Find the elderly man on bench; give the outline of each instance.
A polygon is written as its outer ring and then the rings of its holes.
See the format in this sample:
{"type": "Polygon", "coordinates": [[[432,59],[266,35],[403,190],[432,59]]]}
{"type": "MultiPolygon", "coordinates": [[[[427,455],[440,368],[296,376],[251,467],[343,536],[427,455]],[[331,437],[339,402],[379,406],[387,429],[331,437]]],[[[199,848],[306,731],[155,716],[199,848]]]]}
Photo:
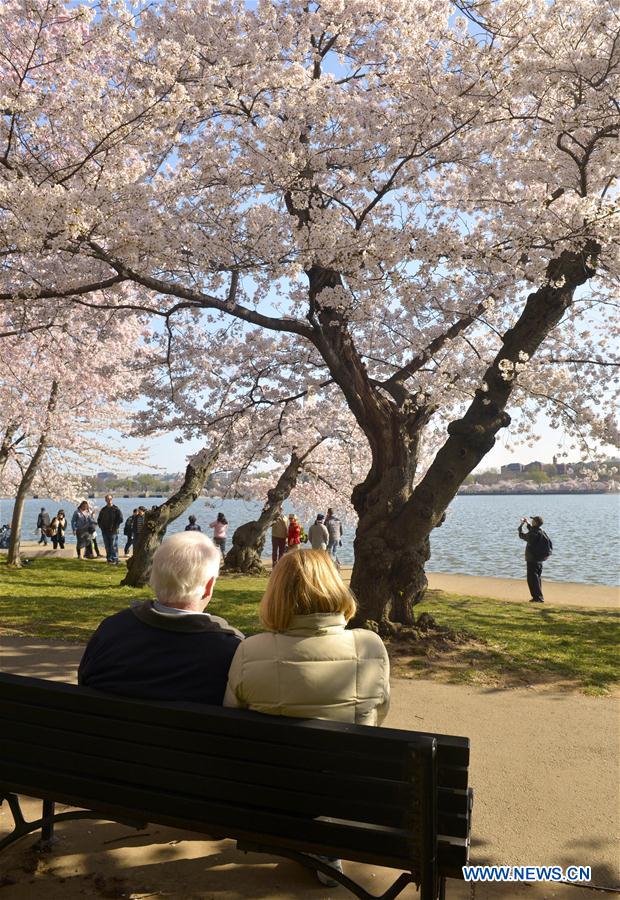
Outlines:
{"type": "Polygon", "coordinates": [[[150,700],[190,701],[216,705],[222,704],[230,664],[243,635],[222,618],[208,614],[205,610],[212,595],[220,564],[219,550],[208,537],[198,532],[184,532],[167,537],[154,554],[150,582],[156,596],[155,601],[133,602],[131,607],[103,620],[89,641],[78,670],[78,683],[111,694],[150,700]]]}

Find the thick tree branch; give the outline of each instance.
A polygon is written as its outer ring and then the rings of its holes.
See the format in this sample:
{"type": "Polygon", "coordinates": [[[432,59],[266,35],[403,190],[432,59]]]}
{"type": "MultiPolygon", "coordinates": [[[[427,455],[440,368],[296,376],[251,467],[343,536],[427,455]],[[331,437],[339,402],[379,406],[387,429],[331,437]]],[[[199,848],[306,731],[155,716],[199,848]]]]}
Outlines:
{"type": "Polygon", "coordinates": [[[238,304],[234,298],[236,288],[229,291],[228,297],[224,300],[180,284],[138,272],[120,260],[108,254],[93,242],[89,242],[96,256],[116,270],[120,279],[133,282],[159,294],[177,297],[188,302],[188,308],[201,309],[215,309],[257,326],[280,332],[295,333],[312,341],[313,335],[311,328],[305,323],[296,319],[277,318],[268,316],[238,304]]]}
{"type": "Polygon", "coordinates": [[[412,540],[422,539],[436,523],[455,495],[464,479],[493,447],[497,432],[511,422],[506,407],[515,386],[516,365],[524,360],[530,359],[570,306],[576,289],[594,276],[601,245],[588,240],[580,253],[566,250],[557,258],[550,261],[547,270],[548,281],[535,292],[529,295],[521,315],[516,324],[504,334],[501,348],[484,375],[483,388],[476,391],[474,398],[462,419],[454,421],[448,426],[448,438],[405,506],[401,515],[403,527],[409,529],[412,540]]]}
{"type": "Polygon", "coordinates": [[[122,275],[118,274],[109,278],[72,287],[64,288],[23,289],[13,292],[0,293],[0,300],[32,300],[62,298],[68,298],[85,294],[89,294],[108,289],[129,280],[122,275]]]}

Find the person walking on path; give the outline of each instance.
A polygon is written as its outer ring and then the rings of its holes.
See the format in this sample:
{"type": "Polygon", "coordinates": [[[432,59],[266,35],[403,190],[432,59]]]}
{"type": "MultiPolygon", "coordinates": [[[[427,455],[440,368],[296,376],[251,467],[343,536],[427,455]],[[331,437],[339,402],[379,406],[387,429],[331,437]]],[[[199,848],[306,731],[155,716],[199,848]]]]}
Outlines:
{"type": "Polygon", "coordinates": [[[526,517],[522,519],[518,528],[518,536],[526,542],[525,554],[527,581],[531,596],[530,602],[544,602],[542,587],[542,577],[543,563],[551,554],[553,547],[551,540],[546,533],[542,530],[543,520],[541,516],[532,516],[531,525],[526,517]],[[524,533],[524,527],[528,530],[524,533]]]}
{"type": "Polygon", "coordinates": [[[124,549],[124,554],[126,557],[133,543],[133,526],[135,517],[138,515],[138,510],[136,507],[133,511],[132,515],[128,516],[125,522],[123,532],[126,538],[124,549]]]}
{"type": "Polygon", "coordinates": [[[84,550],[84,558],[93,559],[93,536],[95,532],[95,521],[89,506],[88,501],[84,500],[79,505],[72,516],[71,527],[73,532],[76,536],[76,549],[77,557],[82,559],[82,550],[84,550]]]}
{"type": "Polygon", "coordinates": [[[197,523],[195,514],[188,517],[188,525],[185,527],[185,531],[194,531],[201,532],[201,527],[197,523]]]}
{"type": "Polygon", "coordinates": [[[65,548],[65,533],[67,524],[64,510],[60,509],[50,522],[50,536],[52,541],[53,549],[56,550],[60,548],[61,550],[65,548]]]}
{"type": "Polygon", "coordinates": [[[224,514],[221,511],[217,516],[216,520],[208,526],[214,530],[213,543],[218,546],[223,558],[225,555],[227,527],[228,529],[228,522],[224,514]]]}
{"type": "Polygon", "coordinates": [[[329,542],[329,533],[324,523],[325,518],[323,514],[318,514],[315,521],[308,531],[308,537],[310,541],[312,549],[317,550],[326,550],[329,542]]]}
{"type": "MultiPolygon", "coordinates": [[[[249,709],[264,714],[326,719],[350,724],[380,725],[387,713],[390,699],[389,658],[381,638],[370,630],[345,628],[357,609],[355,599],[341,578],[331,558],[325,552],[310,550],[303,552],[287,554],[272,571],[260,607],[260,621],[266,632],[246,638],[237,648],[229,672],[223,706],[249,709]]],[[[321,855],[320,859],[342,872],[341,860],[321,855]]],[[[333,888],[337,881],[317,871],[319,882],[333,888]]]]}
{"type": "Polygon", "coordinates": [[[273,523],[271,529],[272,551],[272,568],[282,558],[286,550],[289,524],[288,518],[280,511],[273,523]]]}
{"type": "Polygon", "coordinates": [[[327,516],[324,523],[329,535],[327,550],[339,566],[338,555],[338,548],[342,546],[342,542],[343,530],[341,521],[334,513],[333,508],[328,508],[327,512],[327,516]]]}
{"type": "Polygon", "coordinates": [[[120,509],[113,502],[113,498],[110,493],[105,496],[105,505],[100,511],[97,519],[97,523],[101,531],[105,548],[106,556],[106,560],[108,564],[118,565],[118,530],[123,521],[123,515],[120,509]]]}
{"type": "Polygon", "coordinates": [[[301,527],[297,520],[296,516],[292,514],[289,519],[289,524],[287,538],[288,550],[295,549],[299,549],[301,542],[301,527]]]}
{"type": "Polygon", "coordinates": [[[47,545],[48,541],[50,522],[50,517],[43,506],[37,518],[36,527],[40,532],[39,544],[47,545]]]}
{"type": "Polygon", "coordinates": [[[8,523],[0,527],[0,549],[9,549],[11,533],[11,525],[8,523]]]}

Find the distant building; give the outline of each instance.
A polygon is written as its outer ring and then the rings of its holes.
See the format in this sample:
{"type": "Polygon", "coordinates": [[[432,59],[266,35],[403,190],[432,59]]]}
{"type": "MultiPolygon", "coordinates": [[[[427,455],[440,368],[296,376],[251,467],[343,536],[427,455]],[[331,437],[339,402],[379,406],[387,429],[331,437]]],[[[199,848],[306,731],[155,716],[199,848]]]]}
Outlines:
{"type": "Polygon", "coordinates": [[[567,464],[565,463],[558,463],[555,455],[553,458],[553,464],[556,473],[562,475],[566,474],[567,464]]]}
{"type": "Polygon", "coordinates": [[[511,463],[501,467],[501,474],[512,473],[518,473],[522,472],[524,468],[522,464],[518,463],[511,463]]]}
{"type": "Polygon", "coordinates": [[[543,471],[543,464],[539,461],[534,461],[529,463],[522,467],[522,471],[527,472],[539,472],[543,471]]]}
{"type": "Polygon", "coordinates": [[[116,473],[110,472],[101,472],[96,474],[96,478],[100,480],[104,481],[117,478],[116,473]]]}

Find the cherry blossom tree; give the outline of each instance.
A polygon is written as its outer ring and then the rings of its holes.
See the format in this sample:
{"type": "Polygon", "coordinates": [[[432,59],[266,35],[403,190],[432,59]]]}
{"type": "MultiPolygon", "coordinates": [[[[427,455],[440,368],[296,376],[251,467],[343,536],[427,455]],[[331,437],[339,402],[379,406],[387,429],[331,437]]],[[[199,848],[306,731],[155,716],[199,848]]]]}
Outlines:
{"type": "Polygon", "coordinates": [[[253,334],[257,357],[267,362],[283,333],[300,353],[317,355],[323,378],[337,385],[369,448],[371,467],[351,495],[358,520],[352,586],[360,601],[359,621],[412,623],[413,605],[423,593],[430,535],[462,483],[512,421],[525,430],[540,404],[583,440],[609,439],[615,428],[595,402],[601,389],[608,399],[618,372],[609,341],[618,332],[612,297],[618,278],[617,152],[619,128],[620,24],[612,0],[487,0],[393,1],[387,9],[380,0],[261,0],[254,6],[223,0],[163,0],[136,12],[119,0],[109,0],[97,9],[51,0],[7,0],[2,10],[0,171],[0,229],[4,262],[0,297],[20,308],[27,328],[44,324],[50,297],[70,305],[142,308],[169,328],[185,310],[217,327],[234,318],[253,334]],[[426,430],[440,421],[444,440],[423,472],[419,457],[426,430]],[[127,299],[127,284],[142,289],[140,299],[127,299]]]}
{"type": "Polygon", "coordinates": [[[312,348],[301,354],[286,334],[266,345],[264,334],[244,333],[239,327],[214,329],[193,322],[191,331],[181,327],[178,319],[173,327],[151,337],[142,392],[148,403],[135,419],[135,432],[144,435],[178,432],[181,440],[204,440],[217,447],[219,476],[215,490],[218,496],[265,501],[259,519],[241,524],[232,537],[232,546],[225,559],[226,568],[249,573],[263,572],[261,559],[268,530],[289,497],[305,512],[323,501],[349,507],[352,488],[365,474],[370,462],[365,442],[332,379],[322,380],[323,368],[312,348]],[[204,350],[212,346],[218,349],[214,354],[204,350]]]}
{"type": "Polygon", "coordinates": [[[126,367],[141,339],[143,327],[135,316],[105,314],[97,318],[81,316],[33,333],[19,334],[10,316],[4,317],[0,346],[6,354],[0,380],[0,397],[2,404],[3,454],[5,458],[0,480],[3,492],[15,492],[8,565],[19,566],[22,523],[25,500],[32,490],[44,488],[52,497],[70,497],[83,490],[81,475],[114,461],[130,462],[131,458],[119,440],[114,441],[106,432],[129,427],[130,407],[125,401],[131,398],[134,379],[126,367]]]}

